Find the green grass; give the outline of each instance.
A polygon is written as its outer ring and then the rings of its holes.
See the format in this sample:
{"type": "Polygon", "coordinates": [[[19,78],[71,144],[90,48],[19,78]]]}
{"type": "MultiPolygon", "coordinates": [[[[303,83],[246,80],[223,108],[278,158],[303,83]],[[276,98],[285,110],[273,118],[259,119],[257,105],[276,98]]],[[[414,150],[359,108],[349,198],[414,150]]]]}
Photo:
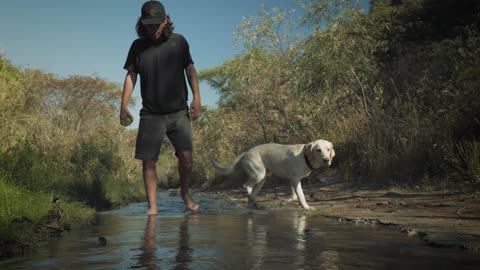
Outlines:
{"type": "Polygon", "coordinates": [[[137,181],[124,181],[120,182],[114,181],[107,181],[105,189],[106,189],[106,196],[113,208],[114,207],[120,206],[133,201],[142,201],[146,200],[145,197],[145,192],[143,180],[140,175],[137,181]]]}
{"type": "MultiPolygon", "coordinates": [[[[2,247],[0,250],[0,257],[5,257],[13,255],[16,251],[11,249],[18,249],[18,247],[27,243],[30,247],[34,246],[37,238],[33,230],[34,224],[40,222],[52,207],[52,199],[58,195],[54,194],[37,193],[28,191],[13,184],[0,177],[0,242],[2,247]],[[12,223],[12,220],[19,217],[25,217],[32,220],[32,224],[28,225],[23,228],[19,228],[18,225],[12,223]]],[[[59,196],[64,214],[64,222],[77,225],[88,224],[93,220],[95,211],[81,203],[68,201],[70,199],[59,196]]]]}
{"type": "Polygon", "coordinates": [[[11,221],[14,217],[27,217],[34,221],[38,221],[45,215],[52,206],[52,202],[53,198],[59,196],[62,202],[61,206],[64,212],[66,221],[87,221],[93,217],[94,210],[79,202],[71,202],[66,198],[62,198],[58,195],[54,194],[35,193],[21,188],[9,183],[3,179],[0,179],[0,201],[2,202],[2,206],[0,209],[0,220],[2,223],[11,221]]]}

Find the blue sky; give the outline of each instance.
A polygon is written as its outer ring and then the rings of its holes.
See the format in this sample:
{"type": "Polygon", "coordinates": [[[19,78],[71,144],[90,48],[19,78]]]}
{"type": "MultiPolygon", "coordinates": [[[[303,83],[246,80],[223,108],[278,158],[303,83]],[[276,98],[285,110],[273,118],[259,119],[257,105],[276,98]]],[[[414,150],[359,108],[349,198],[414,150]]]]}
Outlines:
{"type": "MultiPolygon", "coordinates": [[[[35,68],[64,77],[70,75],[97,76],[112,82],[122,83],[125,75],[123,64],[132,41],[136,39],[135,26],[144,0],[25,0],[19,1],[11,0],[0,3],[0,50],[13,64],[22,68],[35,68]]],[[[220,65],[240,52],[242,48],[235,48],[233,37],[234,27],[240,24],[245,16],[253,16],[261,10],[261,5],[265,4],[268,8],[279,7],[285,9],[295,6],[295,0],[163,0],[162,2],[175,25],[175,32],[184,35],[190,44],[191,52],[197,71],[220,65]]],[[[214,108],[218,99],[216,92],[205,83],[201,83],[202,104],[214,108]]],[[[133,94],[139,105],[131,110],[136,117],[141,101],[139,95],[139,84],[133,94]]]]}

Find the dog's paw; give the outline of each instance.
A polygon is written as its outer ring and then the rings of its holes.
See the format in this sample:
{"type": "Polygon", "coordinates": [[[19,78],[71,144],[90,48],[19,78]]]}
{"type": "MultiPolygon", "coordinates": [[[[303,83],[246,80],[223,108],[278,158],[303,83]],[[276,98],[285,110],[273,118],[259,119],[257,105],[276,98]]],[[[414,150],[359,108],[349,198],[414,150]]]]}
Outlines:
{"type": "Polygon", "coordinates": [[[256,201],[252,200],[249,200],[248,203],[249,207],[253,209],[258,209],[258,205],[257,205],[256,201]]]}
{"type": "Polygon", "coordinates": [[[309,206],[305,208],[304,207],[305,211],[312,211],[317,210],[313,207],[309,206]]]}

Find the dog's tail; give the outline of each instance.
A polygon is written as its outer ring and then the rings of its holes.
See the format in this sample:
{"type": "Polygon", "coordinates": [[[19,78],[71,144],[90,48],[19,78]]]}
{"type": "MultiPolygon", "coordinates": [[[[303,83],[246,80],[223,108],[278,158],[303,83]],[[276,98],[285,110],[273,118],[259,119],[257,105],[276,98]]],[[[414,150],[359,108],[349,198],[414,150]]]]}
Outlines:
{"type": "Polygon", "coordinates": [[[243,154],[238,155],[232,163],[228,166],[221,165],[215,161],[213,161],[213,164],[216,169],[219,170],[222,175],[228,175],[232,174],[235,170],[239,161],[242,159],[245,154],[246,153],[241,153],[243,154]]]}

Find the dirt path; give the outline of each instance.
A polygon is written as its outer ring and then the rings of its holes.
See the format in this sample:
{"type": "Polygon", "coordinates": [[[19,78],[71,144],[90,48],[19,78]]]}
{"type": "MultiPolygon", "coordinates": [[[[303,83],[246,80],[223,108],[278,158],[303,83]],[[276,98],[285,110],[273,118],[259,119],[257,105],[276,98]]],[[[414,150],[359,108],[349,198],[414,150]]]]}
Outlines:
{"type": "MultiPolygon", "coordinates": [[[[381,226],[394,226],[402,233],[408,236],[421,238],[429,245],[440,247],[456,247],[480,253],[480,192],[465,194],[446,194],[438,192],[406,192],[393,189],[385,190],[357,190],[338,183],[324,185],[304,185],[303,188],[309,205],[315,207],[316,211],[308,211],[308,215],[332,218],[347,222],[366,223],[381,226]]],[[[260,207],[276,208],[291,207],[301,207],[295,202],[286,202],[291,195],[287,187],[263,188],[257,197],[257,202],[260,207]]],[[[246,192],[242,189],[223,190],[203,192],[210,195],[229,200],[240,205],[247,207],[246,192]]]]}

